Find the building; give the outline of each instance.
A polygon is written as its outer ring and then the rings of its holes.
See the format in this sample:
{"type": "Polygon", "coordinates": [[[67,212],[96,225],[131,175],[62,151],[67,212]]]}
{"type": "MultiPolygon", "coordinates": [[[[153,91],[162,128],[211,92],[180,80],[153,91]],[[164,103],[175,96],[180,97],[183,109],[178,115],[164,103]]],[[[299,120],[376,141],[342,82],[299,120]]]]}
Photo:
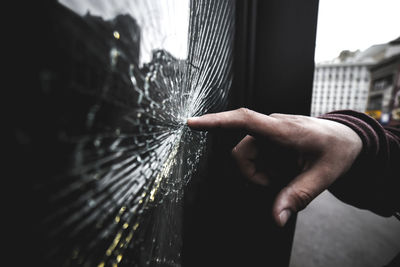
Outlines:
{"type": "Polygon", "coordinates": [[[334,63],[332,64],[321,64],[316,67],[314,75],[311,115],[313,116],[317,116],[330,111],[341,109],[351,109],[364,112],[367,102],[370,76],[368,69],[369,64],[353,63],[334,63]]]}
{"type": "Polygon", "coordinates": [[[382,124],[388,124],[392,126],[400,125],[400,50],[399,46],[400,42],[400,36],[399,38],[389,43],[391,45],[390,54],[387,58],[374,65],[369,68],[371,75],[371,80],[368,101],[366,113],[378,120],[382,124]]]}
{"type": "Polygon", "coordinates": [[[389,43],[374,45],[364,51],[342,51],[338,57],[331,61],[316,64],[314,75],[313,92],[312,97],[311,116],[317,116],[334,110],[345,109],[350,109],[362,112],[365,112],[367,107],[371,76],[370,69],[378,63],[400,52],[400,45],[394,41],[389,43]]]}

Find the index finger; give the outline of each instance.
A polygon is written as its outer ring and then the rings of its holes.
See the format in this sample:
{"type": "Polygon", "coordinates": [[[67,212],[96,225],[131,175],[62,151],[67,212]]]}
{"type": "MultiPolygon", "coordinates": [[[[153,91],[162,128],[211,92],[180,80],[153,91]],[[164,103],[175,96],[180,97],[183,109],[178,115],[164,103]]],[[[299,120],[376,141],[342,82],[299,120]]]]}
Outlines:
{"type": "Polygon", "coordinates": [[[277,126],[278,120],[269,116],[244,108],[228,111],[218,113],[208,114],[198,117],[189,118],[187,121],[188,126],[194,129],[199,130],[226,129],[235,129],[244,130],[250,133],[260,134],[265,133],[272,133],[277,130],[277,126]]]}

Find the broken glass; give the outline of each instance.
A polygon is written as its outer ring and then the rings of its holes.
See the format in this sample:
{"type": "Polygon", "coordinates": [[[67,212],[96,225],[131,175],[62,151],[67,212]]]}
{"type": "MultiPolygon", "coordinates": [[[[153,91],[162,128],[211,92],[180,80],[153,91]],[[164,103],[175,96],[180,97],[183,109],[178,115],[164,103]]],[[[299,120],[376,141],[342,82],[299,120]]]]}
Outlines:
{"type": "Polygon", "coordinates": [[[54,64],[42,69],[40,73],[42,90],[50,95],[50,101],[63,100],[59,113],[59,127],[54,131],[58,141],[68,148],[53,156],[62,158],[55,174],[50,177],[38,180],[35,184],[35,191],[47,204],[37,230],[45,236],[47,246],[43,249],[47,261],[68,266],[180,266],[182,243],[182,200],[184,188],[196,171],[207,141],[207,133],[190,130],[186,125],[186,118],[223,110],[227,102],[231,79],[234,20],[234,2],[230,0],[217,1],[209,0],[117,0],[60,0],[51,8],[52,32],[54,44],[63,56],[54,64]]]}

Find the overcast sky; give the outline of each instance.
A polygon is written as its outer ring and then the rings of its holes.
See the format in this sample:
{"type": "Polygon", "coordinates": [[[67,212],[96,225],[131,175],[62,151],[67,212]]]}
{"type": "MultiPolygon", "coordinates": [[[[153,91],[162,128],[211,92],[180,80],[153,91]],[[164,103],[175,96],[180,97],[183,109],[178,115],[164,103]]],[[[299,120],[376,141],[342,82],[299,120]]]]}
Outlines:
{"type": "Polygon", "coordinates": [[[332,59],[338,56],[342,50],[364,50],[372,45],[388,42],[400,36],[400,0],[319,0],[319,11],[315,57],[315,61],[318,62],[332,59]]]}

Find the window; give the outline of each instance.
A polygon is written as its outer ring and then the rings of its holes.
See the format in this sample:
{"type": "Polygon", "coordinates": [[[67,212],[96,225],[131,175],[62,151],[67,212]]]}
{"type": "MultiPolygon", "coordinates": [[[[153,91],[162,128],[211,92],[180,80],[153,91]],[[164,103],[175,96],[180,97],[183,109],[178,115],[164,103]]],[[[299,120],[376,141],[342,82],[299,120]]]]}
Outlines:
{"type": "Polygon", "coordinates": [[[384,77],[374,80],[372,84],[372,91],[377,91],[390,89],[393,85],[393,74],[391,74],[384,77]]]}
{"type": "MultiPolygon", "coordinates": [[[[180,266],[182,250],[182,211],[183,189],[197,168],[206,144],[206,134],[189,130],[185,125],[186,118],[214,111],[220,111],[226,105],[232,76],[235,1],[189,0],[152,1],[86,0],[73,1],[61,0],[49,3],[52,33],[51,40],[57,50],[57,57],[48,64],[49,71],[57,80],[53,85],[58,86],[51,95],[58,94],[53,105],[61,120],[54,123],[57,127],[54,139],[61,138],[63,143],[48,151],[61,151],[57,162],[61,166],[53,176],[38,179],[38,194],[48,206],[38,208],[38,214],[44,215],[39,228],[47,242],[41,250],[48,253],[45,257],[55,263],[50,266],[152,266],[180,266]]],[[[54,166],[47,166],[49,173],[53,174],[54,166]]],[[[52,155],[46,158],[56,158],[52,155]]]]}

